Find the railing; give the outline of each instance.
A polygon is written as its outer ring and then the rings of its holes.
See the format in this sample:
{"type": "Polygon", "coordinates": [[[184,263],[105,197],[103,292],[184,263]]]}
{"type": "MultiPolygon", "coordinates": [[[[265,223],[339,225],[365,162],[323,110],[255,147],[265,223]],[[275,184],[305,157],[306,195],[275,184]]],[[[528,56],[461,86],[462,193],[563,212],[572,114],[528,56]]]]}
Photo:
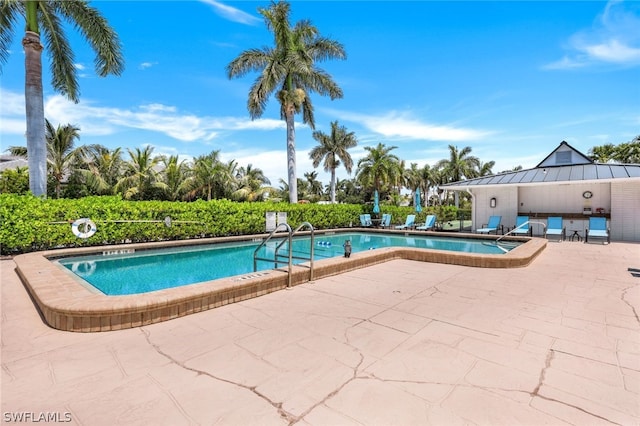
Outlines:
{"type": "Polygon", "coordinates": [[[274,268],[278,268],[278,266],[284,264],[288,265],[288,278],[287,287],[291,288],[293,259],[306,260],[310,261],[310,282],[313,278],[314,237],[314,227],[308,222],[303,222],[294,232],[287,223],[282,222],[278,224],[274,230],[270,234],[255,250],[253,258],[254,272],[257,271],[257,261],[274,261],[274,268]],[[308,227],[311,231],[310,246],[310,257],[293,256],[292,244],[293,236],[304,227],[308,227]],[[287,238],[280,242],[275,248],[273,259],[269,258],[263,258],[258,256],[259,250],[268,243],[272,237],[276,234],[281,227],[284,227],[287,232],[287,238]],[[283,254],[278,253],[285,243],[288,243],[288,254],[283,254]],[[284,258],[287,260],[280,260],[284,258]]]}
{"type": "Polygon", "coordinates": [[[515,231],[524,227],[531,224],[538,224],[544,226],[542,227],[546,227],[546,225],[544,222],[532,221],[527,221],[515,227],[511,230],[496,239],[495,243],[497,247],[506,253],[507,252],[509,252],[499,245],[500,241],[505,237],[515,232],[515,231]]]}

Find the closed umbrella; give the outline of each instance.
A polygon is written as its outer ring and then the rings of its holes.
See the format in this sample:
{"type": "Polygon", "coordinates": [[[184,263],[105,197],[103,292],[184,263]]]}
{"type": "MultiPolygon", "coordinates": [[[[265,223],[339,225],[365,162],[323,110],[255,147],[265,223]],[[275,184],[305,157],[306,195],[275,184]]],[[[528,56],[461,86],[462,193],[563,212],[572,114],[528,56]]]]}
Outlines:
{"type": "Polygon", "coordinates": [[[374,195],[374,200],[373,213],[376,214],[380,213],[379,200],[379,195],[377,190],[375,190],[374,195]]]}
{"type": "Polygon", "coordinates": [[[418,187],[415,192],[415,197],[414,204],[415,210],[418,214],[419,213],[422,211],[421,204],[420,190],[418,187]]]}

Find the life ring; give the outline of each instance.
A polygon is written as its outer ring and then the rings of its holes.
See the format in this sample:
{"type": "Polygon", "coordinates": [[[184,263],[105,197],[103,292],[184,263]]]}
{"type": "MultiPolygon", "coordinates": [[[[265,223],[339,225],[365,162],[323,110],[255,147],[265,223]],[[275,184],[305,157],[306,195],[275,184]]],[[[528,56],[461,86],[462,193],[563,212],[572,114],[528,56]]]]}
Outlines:
{"type": "Polygon", "coordinates": [[[97,266],[95,261],[85,261],[81,262],[74,262],[72,265],[72,272],[80,276],[88,276],[92,275],[95,271],[97,266]]]}
{"type": "Polygon", "coordinates": [[[76,220],[72,224],[72,231],[75,236],[79,238],[83,238],[84,239],[89,238],[95,234],[97,230],[95,223],[91,220],[87,218],[81,218],[76,220]]]}

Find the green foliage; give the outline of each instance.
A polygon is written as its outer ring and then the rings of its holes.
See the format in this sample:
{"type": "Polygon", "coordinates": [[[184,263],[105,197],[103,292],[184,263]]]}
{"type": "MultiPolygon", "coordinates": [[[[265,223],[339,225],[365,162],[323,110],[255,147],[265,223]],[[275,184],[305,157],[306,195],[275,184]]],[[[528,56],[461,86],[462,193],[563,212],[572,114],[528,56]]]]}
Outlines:
{"type": "Polygon", "coordinates": [[[364,212],[362,205],[336,204],[332,205],[274,203],[243,203],[226,200],[198,201],[189,203],[164,201],[127,201],[115,196],[95,196],[78,199],[42,199],[30,195],[0,194],[0,242],[2,254],[15,254],[39,250],[72,247],[224,236],[265,233],[265,215],[266,211],[287,212],[287,221],[294,229],[307,220],[318,230],[359,224],[359,215],[364,212]],[[88,239],[77,238],[71,231],[71,223],[80,218],[88,218],[96,223],[97,232],[88,239]],[[168,216],[172,219],[172,227],[165,226],[163,219],[168,216]]]}
{"type": "Polygon", "coordinates": [[[7,169],[1,172],[0,173],[0,193],[26,194],[29,190],[29,175],[26,167],[19,167],[16,169],[7,169]]]}

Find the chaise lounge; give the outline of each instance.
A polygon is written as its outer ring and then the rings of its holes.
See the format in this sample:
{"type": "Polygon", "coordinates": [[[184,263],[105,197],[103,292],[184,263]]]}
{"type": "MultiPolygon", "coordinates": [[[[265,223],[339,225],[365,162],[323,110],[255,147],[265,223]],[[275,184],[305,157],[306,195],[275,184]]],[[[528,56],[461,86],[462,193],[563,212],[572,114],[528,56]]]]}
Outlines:
{"type": "Polygon", "coordinates": [[[502,229],[501,222],[501,216],[490,216],[489,220],[487,225],[482,228],[476,230],[477,233],[484,233],[488,234],[492,232],[498,233],[498,228],[502,229]]]}
{"type": "Polygon", "coordinates": [[[589,238],[601,238],[606,239],[606,243],[610,243],[610,232],[606,225],[606,217],[589,217],[589,227],[585,233],[585,243],[589,242],[589,238]]]}
{"type": "Polygon", "coordinates": [[[559,241],[564,241],[566,238],[566,229],[563,225],[563,218],[555,216],[556,217],[547,217],[547,226],[545,230],[545,237],[548,238],[548,236],[555,236],[559,237],[559,241]]]}
{"type": "Polygon", "coordinates": [[[405,223],[406,224],[395,226],[395,229],[405,229],[413,227],[415,222],[415,214],[410,214],[409,216],[408,214],[405,223]]]}
{"type": "Polygon", "coordinates": [[[532,228],[530,225],[528,216],[517,216],[515,228],[511,232],[512,234],[517,235],[527,235],[532,236],[532,228]]]}
{"type": "Polygon", "coordinates": [[[424,225],[418,226],[417,225],[416,230],[425,230],[434,229],[436,221],[436,216],[434,215],[427,215],[424,225]]]}

